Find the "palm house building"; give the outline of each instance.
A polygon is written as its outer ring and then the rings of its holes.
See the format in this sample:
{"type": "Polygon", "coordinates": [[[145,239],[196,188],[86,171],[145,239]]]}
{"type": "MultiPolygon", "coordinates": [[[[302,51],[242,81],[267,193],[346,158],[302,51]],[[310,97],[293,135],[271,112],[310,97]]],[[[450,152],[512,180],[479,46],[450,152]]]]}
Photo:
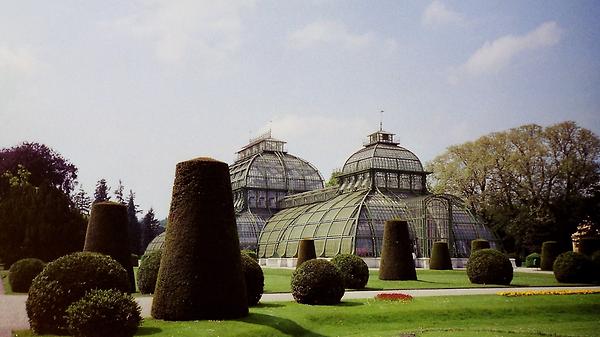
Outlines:
{"type": "Polygon", "coordinates": [[[428,258],[434,241],[447,241],[453,257],[468,257],[470,253],[470,241],[479,238],[488,239],[492,246],[496,246],[496,240],[491,231],[472,214],[468,210],[459,198],[451,195],[430,193],[426,186],[426,172],[417,156],[394,141],[393,134],[380,130],[368,136],[368,142],[346,160],[338,180],[340,185],[292,195],[283,198],[279,205],[280,210],[269,218],[260,234],[258,248],[259,258],[292,258],[297,256],[299,240],[307,238],[314,240],[317,256],[332,257],[340,253],[350,253],[365,257],[380,257],[382,243],[384,222],[391,219],[402,219],[408,222],[414,251],[417,257],[428,258]]]}

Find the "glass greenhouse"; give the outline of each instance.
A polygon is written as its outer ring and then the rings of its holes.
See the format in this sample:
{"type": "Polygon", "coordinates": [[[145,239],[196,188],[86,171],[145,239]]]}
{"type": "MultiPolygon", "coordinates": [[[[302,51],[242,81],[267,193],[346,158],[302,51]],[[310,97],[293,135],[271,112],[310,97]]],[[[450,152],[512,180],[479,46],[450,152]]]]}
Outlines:
{"type": "Polygon", "coordinates": [[[259,258],[280,257],[296,257],[298,248],[298,242],[305,238],[314,239],[318,257],[332,257],[340,253],[352,253],[365,257],[380,257],[383,234],[383,225],[386,220],[398,218],[408,220],[413,249],[418,257],[429,257],[433,242],[440,240],[447,241],[453,257],[467,257],[470,253],[470,241],[479,238],[490,240],[492,247],[496,245],[495,237],[463,204],[460,199],[447,194],[437,195],[428,192],[426,186],[426,174],[420,161],[413,153],[394,142],[392,134],[381,130],[370,135],[366,146],[350,156],[343,167],[338,186],[287,196],[280,201],[281,210],[268,220],[259,238],[259,258]]]}

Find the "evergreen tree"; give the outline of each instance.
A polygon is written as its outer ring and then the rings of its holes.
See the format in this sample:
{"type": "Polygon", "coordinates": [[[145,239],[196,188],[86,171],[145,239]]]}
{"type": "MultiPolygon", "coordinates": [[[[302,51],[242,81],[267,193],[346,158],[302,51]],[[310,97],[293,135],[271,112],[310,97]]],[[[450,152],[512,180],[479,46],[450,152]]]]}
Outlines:
{"type": "Polygon", "coordinates": [[[117,202],[121,204],[126,205],[127,203],[124,198],[124,192],[123,194],[124,187],[122,183],[122,180],[119,179],[118,186],[114,191],[113,193],[114,193],[116,201],[117,202]]]}
{"type": "Polygon", "coordinates": [[[153,208],[150,208],[143,218],[141,222],[141,232],[143,240],[142,241],[142,250],[145,250],[149,243],[158,235],[164,230],[160,225],[159,220],[157,220],[154,213],[153,208]]]}
{"type": "Polygon", "coordinates": [[[128,221],[128,231],[130,243],[130,251],[135,254],[142,254],[143,252],[140,248],[142,244],[141,241],[141,230],[139,221],[136,215],[142,211],[137,209],[140,206],[135,204],[135,193],[130,189],[129,193],[127,205],[128,221]]]}
{"type": "Polygon", "coordinates": [[[79,210],[83,215],[89,216],[91,207],[91,199],[87,194],[84,189],[80,186],[79,190],[78,191],[73,197],[73,201],[75,208],[79,210]]]}
{"type": "Polygon", "coordinates": [[[106,180],[103,178],[97,182],[96,188],[94,194],[94,203],[98,202],[109,201],[110,199],[110,195],[109,197],[108,192],[110,188],[107,184],[106,180]]]}

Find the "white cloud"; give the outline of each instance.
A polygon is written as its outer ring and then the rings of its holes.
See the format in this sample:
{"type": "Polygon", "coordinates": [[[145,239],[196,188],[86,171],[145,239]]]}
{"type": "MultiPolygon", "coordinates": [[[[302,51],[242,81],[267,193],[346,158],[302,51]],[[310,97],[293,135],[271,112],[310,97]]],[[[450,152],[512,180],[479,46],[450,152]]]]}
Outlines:
{"type": "Polygon", "coordinates": [[[527,51],[535,50],[555,45],[561,40],[562,30],[555,21],[550,21],[542,24],[532,31],[520,36],[506,35],[499,38],[491,42],[487,42],[470,56],[467,62],[451,71],[450,82],[454,83],[458,81],[463,77],[468,76],[472,77],[490,73],[496,73],[508,65],[517,56],[527,51]]]}
{"type": "Polygon", "coordinates": [[[243,9],[253,6],[253,1],[249,0],[229,1],[193,0],[180,0],[176,1],[164,0],[139,2],[141,9],[138,13],[119,19],[112,23],[113,26],[135,37],[150,40],[154,45],[156,56],[162,61],[169,63],[179,63],[189,57],[199,58],[207,60],[216,60],[228,57],[239,50],[241,42],[242,23],[240,13],[243,9]]]}
{"type": "Polygon", "coordinates": [[[0,46],[0,73],[11,72],[29,74],[33,73],[36,68],[38,63],[31,49],[23,47],[12,48],[4,46],[0,46]]]}
{"type": "Polygon", "coordinates": [[[371,33],[359,34],[354,34],[348,31],[345,25],[339,22],[327,21],[316,21],[290,34],[288,38],[290,46],[297,49],[304,49],[323,44],[337,44],[349,49],[360,49],[369,45],[373,41],[374,37],[371,33]]]}
{"type": "Polygon", "coordinates": [[[464,21],[463,15],[446,7],[441,1],[435,0],[426,8],[422,15],[422,25],[433,26],[438,25],[455,24],[460,23],[464,21]]]}

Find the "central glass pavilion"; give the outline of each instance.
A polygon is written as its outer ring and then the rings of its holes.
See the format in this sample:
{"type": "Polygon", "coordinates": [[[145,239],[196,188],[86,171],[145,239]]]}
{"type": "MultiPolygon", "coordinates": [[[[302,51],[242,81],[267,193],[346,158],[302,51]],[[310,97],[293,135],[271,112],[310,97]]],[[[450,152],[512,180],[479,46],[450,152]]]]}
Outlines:
{"type": "Polygon", "coordinates": [[[366,257],[380,257],[384,222],[391,219],[407,219],[414,252],[419,257],[429,257],[434,241],[447,241],[453,257],[468,257],[470,253],[470,241],[479,238],[488,239],[495,248],[496,240],[492,233],[473,215],[457,197],[445,194],[431,194],[426,187],[426,172],[417,156],[394,141],[393,134],[380,130],[370,135],[364,147],[351,155],[345,163],[338,179],[340,185],[287,196],[279,202],[280,211],[271,216],[260,233],[258,252],[259,258],[296,257],[300,239],[314,239],[317,255],[321,257],[332,257],[340,253],[348,253],[366,257]]]}

